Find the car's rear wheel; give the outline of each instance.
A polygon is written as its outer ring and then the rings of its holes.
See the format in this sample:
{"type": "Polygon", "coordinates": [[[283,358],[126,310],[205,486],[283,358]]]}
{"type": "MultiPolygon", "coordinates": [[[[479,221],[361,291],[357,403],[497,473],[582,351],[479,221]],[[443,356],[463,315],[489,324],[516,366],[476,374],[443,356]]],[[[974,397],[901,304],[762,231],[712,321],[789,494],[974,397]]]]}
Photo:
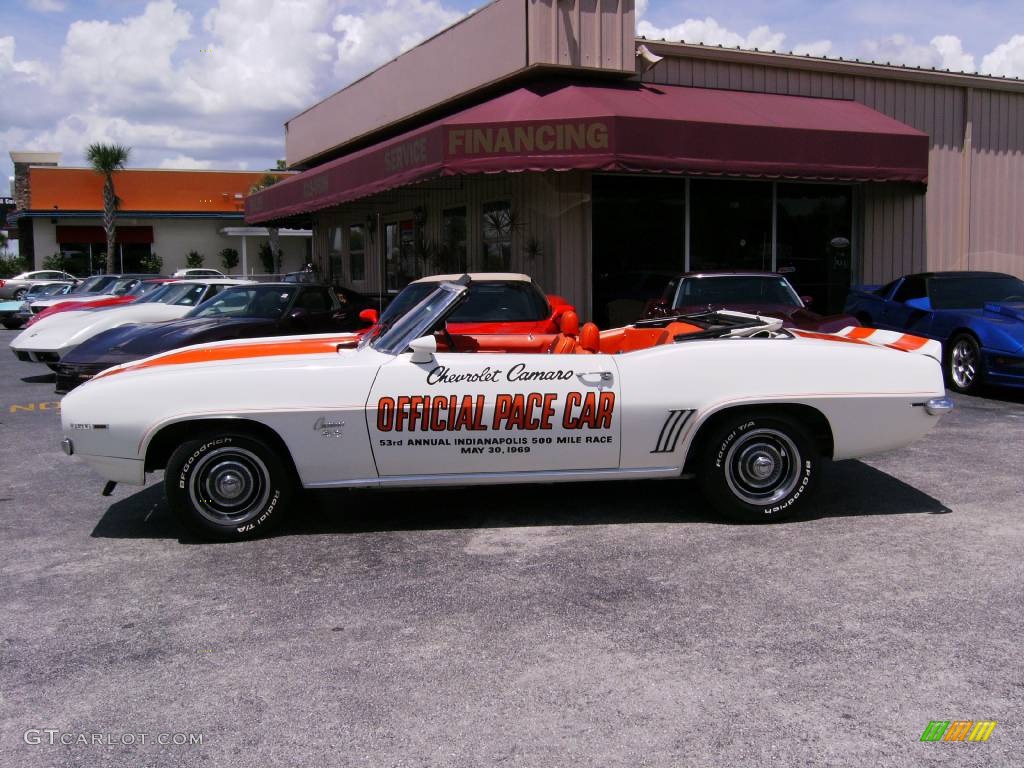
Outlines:
{"type": "Polygon", "coordinates": [[[294,493],[294,478],[289,466],[268,443],[254,436],[226,432],[209,434],[181,444],[168,459],[165,476],[165,490],[171,510],[185,526],[206,538],[229,541],[249,539],[269,532],[280,520],[294,493]]]}
{"type": "Polygon", "coordinates": [[[8,320],[3,320],[2,323],[4,327],[9,330],[16,330],[21,328],[24,322],[20,320],[16,321],[8,320]]]}
{"type": "Polygon", "coordinates": [[[820,456],[814,441],[801,423],[781,415],[745,412],[734,416],[727,416],[719,422],[706,442],[706,453],[702,461],[701,483],[706,497],[724,515],[743,522],[772,522],[790,517],[798,511],[812,491],[819,470],[820,456]]]}
{"type": "Polygon", "coordinates": [[[980,348],[976,339],[971,335],[964,333],[953,337],[948,344],[946,358],[946,372],[949,386],[956,391],[967,394],[976,393],[982,383],[982,358],[980,348]]]}
{"type": "Polygon", "coordinates": [[[13,293],[13,300],[22,300],[27,292],[27,288],[18,288],[13,293]]]}

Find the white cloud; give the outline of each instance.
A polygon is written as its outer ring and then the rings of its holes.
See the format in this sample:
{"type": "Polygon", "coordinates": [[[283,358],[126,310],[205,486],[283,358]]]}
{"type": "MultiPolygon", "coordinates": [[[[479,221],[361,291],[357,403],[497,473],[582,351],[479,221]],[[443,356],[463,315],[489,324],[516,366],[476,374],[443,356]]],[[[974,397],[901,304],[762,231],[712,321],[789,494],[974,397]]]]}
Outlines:
{"type": "Polygon", "coordinates": [[[61,92],[67,96],[85,94],[104,109],[141,108],[175,94],[178,85],[172,58],[179,46],[190,38],[191,14],[177,8],[172,0],[158,0],[147,4],[142,15],[127,18],[118,24],[105,21],[76,21],[70,25],[61,54],[61,92]]]}
{"type": "MultiPolygon", "coordinates": [[[[774,51],[786,50],[785,45],[786,35],[764,25],[753,28],[746,35],[725,27],[712,17],[701,19],[689,19],[668,27],[659,27],[641,18],[637,25],[637,34],[656,40],[662,39],[692,43],[774,51]]],[[[828,39],[795,45],[793,51],[802,54],[807,53],[814,56],[824,56],[832,50],[832,43],[828,39]]]]}
{"type": "Polygon", "coordinates": [[[280,109],[297,110],[307,107],[320,96],[318,75],[334,60],[334,38],[322,31],[330,26],[331,4],[328,0],[295,0],[285,3],[275,0],[221,0],[218,6],[207,13],[203,20],[203,29],[209,36],[209,42],[197,48],[181,71],[185,79],[184,90],[194,107],[205,113],[220,113],[237,109],[264,111],[280,109]]]}
{"type": "Polygon", "coordinates": [[[212,166],[212,161],[206,160],[198,160],[190,156],[182,154],[178,154],[172,157],[168,157],[161,160],[158,167],[166,169],[210,169],[212,166]]]}
{"type": "Polygon", "coordinates": [[[0,77],[21,78],[30,81],[42,81],[47,79],[48,73],[47,69],[43,63],[32,60],[16,60],[15,55],[15,38],[9,35],[0,37],[0,77]]]}
{"type": "Polygon", "coordinates": [[[830,40],[820,40],[796,45],[793,49],[793,54],[804,55],[808,55],[814,57],[823,57],[828,55],[832,52],[833,45],[830,40]]]}
{"type": "Polygon", "coordinates": [[[636,0],[635,5],[635,19],[638,20],[642,18],[646,13],[648,6],[648,0],[636,0]]]}
{"type": "Polygon", "coordinates": [[[975,56],[964,51],[961,39],[954,35],[941,35],[932,38],[928,44],[920,44],[910,37],[902,34],[897,34],[875,41],[865,41],[863,45],[867,56],[871,61],[929,68],[944,69],[959,72],[976,72],[975,56]]]}
{"type": "Polygon", "coordinates": [[[1024,35],[1013,35],[1007,42],[999,45],[983,58],[981,67],[982,71],[987,73],[1012,77],[1024,77],[1024,35]]]}
{"type": "Polygon", "coordinates": [[[28,7],[33,10],[41,12],[63,12],[66,8],[67,3],[62,0],[28,0],[28,7]]]}
{"type": "Polygon", "coordinates": [[[358,6],[362,12],[358,14],[345,13],[335,16],[332,26],[337,38],[337,58],[334,72],[339,78],[351,79],[368,71],[414,46],[429,36],[458,20],[463,14],[445,8],[436,0],[385,0],[384,4],[371,10],[358,6]]]}

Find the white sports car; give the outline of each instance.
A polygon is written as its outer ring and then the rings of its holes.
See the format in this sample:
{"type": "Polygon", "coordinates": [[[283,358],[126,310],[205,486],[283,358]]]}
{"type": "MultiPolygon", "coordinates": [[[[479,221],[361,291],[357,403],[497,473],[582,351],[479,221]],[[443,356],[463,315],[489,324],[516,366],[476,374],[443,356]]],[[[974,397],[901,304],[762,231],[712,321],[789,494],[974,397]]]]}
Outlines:
{"type": "Polygon", "coordinates": [[[953,404],[945,396],[937,342],[892,332],[852,327],[837,335],[782,329],[779,320],[725,311],[650,320],[603,332],[566,312],[559,334],[454,334],[445,322],[467,295],[468,278],[442,283],[407,314],[354,342],[323,335],[287,339],[260,339],[185,348],[107,370],[68,395],[62,403],[63,447],[113,483],[143,484],[146,472],[166,469],[164,482],[171,509],[186,525],[211,538],[243,539],[269,530],[288,510],[298,488],[458,485],[677,477],[696,473],[709,499],[723,512],[747,521],[775,520],[791,515],[809,496],[823,458],[846,459],[903,446],[923,436],[953,404]]]}
{"type": "Polygon", "coordinates": [[[13,339],[10,345],[16,356],[24,361],[52,364],[59,362],[68,352],[88,339],[106,330],[128,324],[161,322],[180,318],[196,306],[229,286],[249,283],[253,281],[223,279],[204,279],[169,283],[129,304],[93,309],[67,311],[43,318],[13,339]]]}

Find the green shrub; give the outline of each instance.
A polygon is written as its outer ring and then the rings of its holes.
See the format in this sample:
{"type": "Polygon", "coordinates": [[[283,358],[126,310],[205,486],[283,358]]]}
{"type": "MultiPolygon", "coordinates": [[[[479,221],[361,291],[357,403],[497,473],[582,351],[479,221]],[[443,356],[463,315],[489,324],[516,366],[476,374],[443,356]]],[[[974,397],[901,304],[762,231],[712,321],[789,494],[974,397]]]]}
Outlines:
{"type": "Polygon", "coordinates": [[[205,257],[194,249],[188,253],[186,260],[186,266],[189,268],[198,268],[202,267],[205,257]]]}
{"type": "Polygon", "coordinates": [[[229,272],[236,268],[239,262],[239,255],[237,250],[232,248],[225,248],[220,252],[221,262],[224,269],[229,272]]]}
{"type": "Polygon", "coordinates": [[[163,261],[161,257],[155,253],[141,257],[138,262],[140,270],[147,273],[160,274],[163,268],[163,261]]]}
{"type": "Polygon", "coordinates": [[[272,249],[269,242],[265,241],[260,244],[258,254],[265,273],[271,274],[275,272],[275,259],[272,249]]]}

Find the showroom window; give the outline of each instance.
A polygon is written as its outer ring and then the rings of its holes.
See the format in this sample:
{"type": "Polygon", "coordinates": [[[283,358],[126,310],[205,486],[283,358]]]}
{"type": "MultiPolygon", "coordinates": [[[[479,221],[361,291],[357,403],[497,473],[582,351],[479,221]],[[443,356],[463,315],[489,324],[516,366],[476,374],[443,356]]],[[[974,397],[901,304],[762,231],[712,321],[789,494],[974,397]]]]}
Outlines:
{"type": "Polygon", "coordinates": [[[335,281],[342,281],[344,277],[342,254],[342,229],[339,227],[333,227],[328,230],[328,253],[331,279],[335,281]]]}
{"type": "Polygon", "coordinates": [[[772,212],[773,184],[751,181],[693,179],[690,188],[691,221],[690,236],[690,270],[747,270],[768,271],[772,269],[772,212]]]}
{"type": "Polygon", "coordinates": [[[365,270],[365,248],[364,227],[361,225],[354,225],[349,227],[349,259],[351,280],[354,282],[364,281],[366,279],[365,270]]]}
{"type": "Polygon", "coordinates": [[[511,263],[513,216],[510,203],[506,201],[484,204],[482,212],[482,233],[483,237],[482,266],[483,271],[509,271],[511,263]]]}
{"type": "Polygon", "coordinates": [[[463,207],[445,209],[442,214],[442,247],[439,252],[437,268],[440,273],[466,272],[468,268],[467,229],[467,209],[463,207]]]}

